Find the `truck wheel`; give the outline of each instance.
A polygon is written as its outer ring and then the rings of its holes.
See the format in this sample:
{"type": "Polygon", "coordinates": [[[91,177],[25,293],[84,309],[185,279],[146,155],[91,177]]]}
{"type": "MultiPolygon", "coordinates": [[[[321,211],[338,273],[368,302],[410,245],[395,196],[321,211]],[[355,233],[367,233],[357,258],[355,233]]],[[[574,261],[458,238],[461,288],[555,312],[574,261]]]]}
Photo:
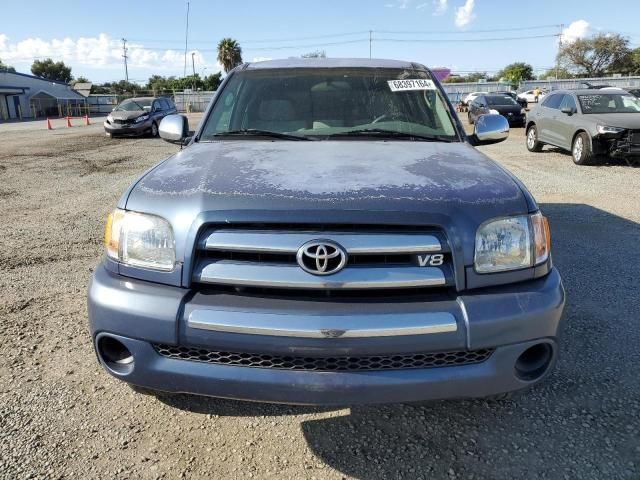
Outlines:
{"type": "Polygon", "coordinates": [[[527,131],[526,138],[526,143],[527,149],[531,152],[541,152],[543,144],[538,140],[537,128],[535,124],[531,125],[527,131]]]}
{"type": "Polygon", "coordinates": [[[151,136],[154,137],[154,138],[158,136],[158,126],[156,122],[153,122],[151,126],[151,136]]]}
{"type": "Polygon", "coordinates": [[[580,165],[588,165],[592,163],[593,157],[593,153],[591,149],[591,144],[589,135],[584,132],[580,132],[574,139],[572,147],[572,157],[575,164],[580,165]]]}

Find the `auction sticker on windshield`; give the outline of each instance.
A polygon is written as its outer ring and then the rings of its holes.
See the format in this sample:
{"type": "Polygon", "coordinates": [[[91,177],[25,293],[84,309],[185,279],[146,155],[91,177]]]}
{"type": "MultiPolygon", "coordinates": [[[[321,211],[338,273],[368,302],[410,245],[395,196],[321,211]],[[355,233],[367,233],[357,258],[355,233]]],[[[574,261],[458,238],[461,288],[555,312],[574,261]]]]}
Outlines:
{"type": "Polygon", "coordinates": [[[430,90],[436,90],[436,86],[432,80],[424,79],[405,79],[403,80],[392,80],[388,81],[389,86],[392,92],[401,91],[430,90]]]}

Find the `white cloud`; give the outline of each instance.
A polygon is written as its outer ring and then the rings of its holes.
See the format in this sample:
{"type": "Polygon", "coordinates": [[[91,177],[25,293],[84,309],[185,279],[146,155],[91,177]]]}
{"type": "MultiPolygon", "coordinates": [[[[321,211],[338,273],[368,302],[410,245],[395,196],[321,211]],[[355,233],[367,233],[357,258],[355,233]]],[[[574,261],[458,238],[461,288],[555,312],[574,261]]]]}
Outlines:
{"type": "MultiPolygon", "coordinates": [[[[393,0],[393,2],[383,5],[388,8],[392,8],[405,9],[412,8],[415,3],[415,0],[393,0]]],[[[419,10],[426,8],[430,4],[427,2],[423,2],[416,5],[414,9],[419,10]]],[[[444,2],[445,4],[447,0],[431,0],[437,3],[444,2]]]]}
{"type": "Polygon", "coordinates": [[[473,11],[475,3],[475,0],[466,0],[464,5],[460,7],[456,10],[455,25],[460,28],[466,27],[475,17],[473,11]]]}
{"type": "Polygon", "coordinates": [[[448,6],[448,0],[433,0],[435,6],[433,14],[435,16],[443,15],[447,10],[448,6]]]}
{"type": "Polygon", "coordinates": [[[561,38],[563,43],[573,43],[578,39],[586,37],[590,32],[590,25],[587,21],[583,20],[578,20],[573,22],[566,28],[562,30],[562,36],[561,38]]]}
{"type": "MultiPolygon", "coordinates": [[[[122,44],[120,40],[111,38],[106,34],[102,33],[95,37],[85,37],[44,40],[40,38],[28,38],[12,44],[6,35],[0,33],[0,58],[6,63],[31,63],[34,59],[51,58],[55,61],[61,60],[76,70],[75,66],[82,66],[100,69],[121,68],[123,64],[122,53],[122,44]]],[[[148,49],[142,43],[130,42],[127,46],[128,64],[129,68],[148,69],[160,72],[182,72],[184,65],[184,51],[176,50],[148,49]]],[[[194,50],[195,54],[194,59],[197,71],[202,69],[206,64],[207,60],[201,52],[194,50]]],[[[211,73],[220,70],[218,63],[211,69],[211,73]]],[[[191,68],[191,60],[189,51],[187,65],[191,68]]]]}
{"type": "Polygon", "coordinates": [[[256,62],[267,61],[274,59],[272,57],[264,56],[261,56],[257,57],[253,57],[252,62],[256,62]]]}

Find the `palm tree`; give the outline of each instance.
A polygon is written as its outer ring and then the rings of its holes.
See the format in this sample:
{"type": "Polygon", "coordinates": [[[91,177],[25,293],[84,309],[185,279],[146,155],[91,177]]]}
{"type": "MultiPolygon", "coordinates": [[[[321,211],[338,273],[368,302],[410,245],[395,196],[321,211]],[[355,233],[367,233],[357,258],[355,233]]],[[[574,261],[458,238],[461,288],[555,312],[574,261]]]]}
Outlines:
{"type": "Polygon", "coordinates": [[[242,51],[237,41],[230,38],[223,38],[219,43],[217,48],[218,52],[217,60],[222,65],[225,72],[226,73],[242,63],[242,51]]]}

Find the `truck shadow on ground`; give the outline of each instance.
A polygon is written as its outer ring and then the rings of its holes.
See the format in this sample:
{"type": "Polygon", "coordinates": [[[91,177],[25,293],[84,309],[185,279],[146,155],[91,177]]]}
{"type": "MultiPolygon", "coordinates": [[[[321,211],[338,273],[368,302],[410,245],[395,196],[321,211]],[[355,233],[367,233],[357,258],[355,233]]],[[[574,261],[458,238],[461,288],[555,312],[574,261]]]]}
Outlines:
{"type": "MultiPolygon", "coordinates": [[[[640,383],[633,368],[627,366],[639,360],[640,331],[637,327],[640,310],[639,253],[640,225],[587,205],[575,204],[541,204],[541,209],[550,219],[553,236],[554,261],[563,276],[567,297],[561,344],[561,356],[557,369],[546,381],[508,401],[466,400],[428,403],[421,405],[353,406],[348,415],[304,420],[301,429],[310,449],[324,464],[348,476],[363,479],[411,478],[637,478],[640,466],[637,461],[640,408],[640,383]]],[[[331,409],[266,405],[179,396],[163,402],[180,409],[224,415],[276,415],[320,413],[331,409]]]]}

